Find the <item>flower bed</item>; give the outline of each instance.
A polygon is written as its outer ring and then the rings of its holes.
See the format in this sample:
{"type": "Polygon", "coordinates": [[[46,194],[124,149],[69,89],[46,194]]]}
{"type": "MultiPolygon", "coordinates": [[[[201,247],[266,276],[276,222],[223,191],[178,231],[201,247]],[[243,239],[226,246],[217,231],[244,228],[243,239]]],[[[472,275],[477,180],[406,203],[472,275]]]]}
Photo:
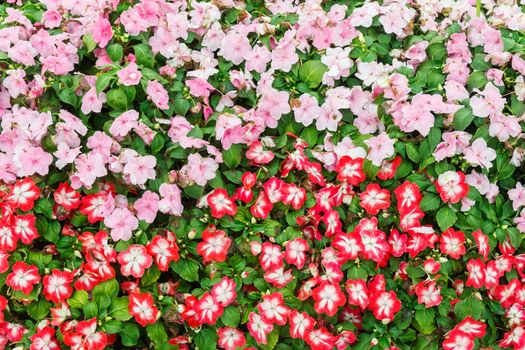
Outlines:
{"type": "Polygon", "coordinates": [[[522,242],[525,224],[523,121],[525,114],[525,6],[523,1],[405,1],[233,1],[6,0],[0,7],[0,347],[19,349],[255,349],[436,349],[457,350],[509,348],[525,349],[525,256],[522,242]]]}

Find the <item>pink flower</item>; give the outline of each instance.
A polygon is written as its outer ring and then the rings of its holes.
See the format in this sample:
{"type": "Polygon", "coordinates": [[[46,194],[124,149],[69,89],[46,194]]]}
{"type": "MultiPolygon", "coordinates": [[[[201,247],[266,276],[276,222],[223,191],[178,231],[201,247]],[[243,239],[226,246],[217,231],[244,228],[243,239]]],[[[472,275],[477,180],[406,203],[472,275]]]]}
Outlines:
{"type": "Polygon", "coordinates": [[[157,81],[153,80],[149,80],[147,84],[146,92],[156,106],[160,109],[164,110],[169,109],[168,103],[169,99],[168,93],[164,87],[157,81]]]}
{"type": "Polygon", "coordinates": [[[154,221],[157,214],[158,208],[159,197],[156,193],[149,191],[143,192],[143,196],[134,203],[134,207],[137,212],[137,218],[146,222],[150,224],[154,221]]]}
{"type": "Polygon", "coordinates": [[[90,153],[86,154],[82,154],[76,158],[75,163],[75,167],[76,171],[71,177],[71,185],[74,189],[78,189],[83,186],[87,188],[90,188],[98,177],[102,177],[107,175],[107,169],[106,169],[102,155],[98,153],[90,153]]]}
{"type": "Polygon", "coordinates": [[[188,156],[188,165],[187,163],[189,177],[198,185],[203,186],[210,180],[214,179],[218,168],[218,164],[214,160],[210,158],[203,158],[199,153],[194,153],[188,156]]]}
{"type": "Polygon", "coordinates": [[[220,49],[218,55],[223,57],[227,60],[237,65],[241,63],[244,59],[247,54],[251,51],[251,47],[248,39],[246,35],[242,35],[231,30],[222,40],[220,49]]]}
{"type": "Polygon", "coordinates": [[[261,73],[265,71],[267,65],[271,60],[271,53],[267,47],[263,45],[260,45],[253,48],[246,56],[246,61],[245,66],[247,70],[251,71],[255,71],[261,73]]]}
{"type": "Polygon", "coordinates": [[[463,153],[464,148],[468,146],[472,135],[469,134],[463,131],[456,131],[452,132],[446,132],[442,134],[443,141],[437,145],[436,149],[433,154],[437,162],[439,162],[448,157],[452,157],[459,154],[463,153]]]}
{"type": "Polygon", "coordinates": [[[470,146],[465,148],[463,152],[465,160],[474,165],[478,165],[487,169],[490,169],[492,166],[492,161],[496,159],[496,152],[493,148],[488,147],[486,141],[482,138],[477,138],[470,146]]]}
{"type": "Polygon", "coordinates": [[[394,155],[395,151],[394,146],[395,141],[388,136],[385,132],[383,132],[377,136],[364,141],[364,142],[369,148],[368,152],[367,159],[371,160],[375,166],[380,166],[383,160],[388,158],[394,155]]]}
{"type": "Polygon", "coordinates": [[[139,84],[142,77],[142,73],[138,69],[137,64],[133,62],[131,62],[124,68],[118,71],[117,74],[120,83],[125,86],[131,86],[139,84]]]}
{"type": "Polygon", "coordinates": [[[336,80],[344,77],[348,77],[350,73],[350,69],[353,65],[353,61],[349,58],[350,52],[350,47],[344,48],[336,47],[338,48],[327,48],[326,53],[321,58],[321,62],[327,66],[328,70],[324,74],[322,80],[323,84],[330,86],[334,85],[336,80]]]}
{"type": "Polygon", "coordinates": [[[109,127],[109,132],[114,136],[118,136],[123,137],[127,135],[132,129],[138,126],[137,122],[139,117],[139,113],[134,110],[130,110],[123,113],[118,117],[114,120],[110,128],[109,127]]]}
{"type": "Polygon", "coordinates": [[[181,192],[177,185],[164,183],[160,186],[159,191],[160,195],[163,197],[160,201],[158,205],[159,209],[162,213],[166,213],[172,215],[179,216],[183,210],[183,206],[181,202],[181,192]]]}
{"type": "Polygon", "coordinates": [[[126,164],[123,169],[123,173],[129,180],[131,184],[136,185],[144,185],[148,179],[155,179],[155,172],[156,158],[151,155],[143,156],[131,157],[126,164]]]}
{"type": "Polygon", "coordinates": [[[514,219],[514,223],[515,223],[517,228],[521,233],[525,233],[525,209],[523,209],[520,213],[519,217],[515,217],[514,219]]]}
{"type": "Polygon", "coordinates": [[[124,207],[125,208],[118,208],[114,209],[112,213],[104,219],[104,223],[107,227],[111,229],[110,235],[114,241],[123,240],[128,240],[131,238],[133,230],[137,229],[138,225],[138,220],[128,209],[124,207]]]}
{"type": "Polygon", "coordinates": [[[486,117],[490,115],[502,112],[506,102],[505,98],[502,97],[499,91],[493,84],[489,82],[485,87],[485,89],[477,95],[471,98],[470,102],[472,109],[474,115],[480,117],[486,117]]]}
{"type": "Polygon", "coordinates": [[[313,120],[317,118],[322,112],[319,106],[316,98],[309,94],[305,93],[300,96],[301,97],[297,100],[292,101],[294,116],[296,121],[303,124],[304,126],[308,126],[312,124],[313,120]]]}
{"type": "Polygon", "coordinates": [[[82,113],[87,114],[92,113],[90,112],[100,113],[103,105],[106,101],[106,94],[103,92],[101,92],[97,95],[95,86],[93,86],[85,93],[82,99],[82,104],[81,109],[82,113]]]}
{"type": "Polygon", "coordinates": [[[514,188],[508,191],[508,195],[510,200],[512,201],[513,207],[513,208],[516,212],[520,207],[525,206],[525,189],[519,181],[514,188]]]}
{"type": "Polygon", "coordinates": [[[7,90],[12,98],[16,98],[20,95],[24,95],[27,94],[27,90],[28,88],[27,84],[23,78],[27,75],[23,69],[17,69],[15,70],[8,70],[7,75],[2,82],[2,84],[7,90]]]}
{"type": "Polygon", "coordinates": [[[33,48],[29,41],[18,41],[15,45],[8,50],[8,54],[11,59],[16,62],[27,66],[31,66],[35,64],[34,57],[38,54],[37,50],[33,48]]]}
{"type": "Polygon", "coordinates": [[[24,147],[18,157],[19,161],[21,165],[21,172],[18,174],[21,176],[30,176],[36,174],[44,176],[48,174],[49,168],[53,161],[52,155],[46,152],[40,147],[26,146],[28,147],[24,147]]]}
{"type": "Polygon", "coordinates": [[[62,19],[62,17],[59,11],[55,10],[49,10],[43,13],[42,22],[46,28],[50,28],[50,29],[59,27],[61,23],[62,19]]]}
{"type": "Polygon", "coordinates": [[[195,78],[197,79],[186,80],[186,84],[189,88],[190,90],[190,94],[196,97],[201,97],[208,98],[210,94],[210,92],[215,90],[215,88],[205,80],[200,78],[195,78]]]}
{"type": "Polygon", "coordinates": [[[490,115],[489,135],[493,137],[497,137],[499,141],[503,142],[507,141],[511,137],[518,137],[521,133],[521,127],[517,117],[503,115],[502,113],[498,113],[490,115]]]}
{"type": "Polygon", "coordinates": [[[92,35],[93,41],[100,45],[98,46],[102,48],[107,46],[108,42],[112,39],[113,33],[112,29],[111,24],[107,18],[100,17],[93,25],[92,30],[92,35]]]}
{"type": "Polygon", "coordinates": [[[268,114],[268,118],[266,118],[265,123],[267,127],[273,128],[277,127],[278,120],[280,119],[283,114],[287,114],[291,111],[289,101],[289,93],[285,91],[280,91],[270,88],[263,95],[258,105],[259,111],[263,112],[268,114]]]}
{"type": "Polygon", "coordinates": [[[297,45],[295,39],[292,37],[295,35],[294,31],[286,31],[284,37],[280,40],[278,44],[275,48],[271,53],[271,68],[281,70],[284,72],[290,72],[292,65],[299,61],[299,57],[296,52],[296,47],[297,45]]]}

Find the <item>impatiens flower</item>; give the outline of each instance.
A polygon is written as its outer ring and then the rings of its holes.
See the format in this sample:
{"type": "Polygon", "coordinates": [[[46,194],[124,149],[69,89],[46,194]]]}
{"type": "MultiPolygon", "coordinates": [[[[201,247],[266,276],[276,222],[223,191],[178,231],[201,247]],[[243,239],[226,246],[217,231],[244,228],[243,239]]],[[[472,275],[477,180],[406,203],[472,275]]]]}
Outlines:
{"type": "Polygon", "coordinates": [[[29,295],[33,289],[34,285],[39,283],[41,279],[40,275],[38,273],[38,268],[33,265],[28,265],[22,261],[18,261],[12,266],[12,271],[8,276],[7,274],[6,284],[14,290],[18,290],[27,295],[29,295]]]}
{"type": "Polygon", "coordinates": [[[283,265],[283,253],[282,253],[279,245],[273,244],[269,242],[263,242],[261,253],[259,257],[259,261],[262,268],[266,271],[279,268],[283,265]]]}
{"type": "Polygon", "coordinates": [[[218,344],[222,349],[229,350],[235,350],[244,346],[246,342],[246,339],[243,332],[235,328],[227,327],[222,327],[217,330],[218,338],[218,344]]]}
{"type": "Polygon", "coordinates": [[[333,349],[336,338],[325,328],[321,328],[319,329],[314,329],[308,333],[305,340],[312,350],[328,350],[333,349]]]}
{"type": "Polygon", "coordinates": [[[482,138],[477,138],[472,144],[464,149],[464,159],[468,161],[470,164],[477,165],[489,169],[492,167],[492,161],[496,159],[496,151],[489,147],[487,145],[486,141],[482,138]]]}
{"type": "Polygon", "coordinates": [[[91,87],[84,95],[82,99],[82,104],[81,109],[82,113],[87,114],[92,113],[90,112],[100,113],[103,105],[106,101],[106,95],[103,91],[97,94],[96,87],[91,87]]]}
{"type": "Polygon", "coordinates": [[[97,332],[97,318],[95,317],[91,319],[84,321],[80,321],[76,326],[76,334],[82,337],[84,346],[90,349],[101,350],[105,349],[108,341],[107,336],[104,332],[101,331],[97,332]]]}
{"type": "Polygon", "coordinates": [[[251,206],[250,211],[251,213],[255,218],[266,219],[270,213],[273,207],[273,205],[265,191],[261,191],[254,204],[251,206]]]}
{"type": "Polygon", "coordinates": [[[283,193],[282,202],[287,205],[291,205],[294,210],[299,210],[303,206],[305,202],[307,197],[306,190],[292,183],[290,184],[284,184],[282,191],[283,193]]]}
{"type": "Polygon", "coordinates": [[[46,326],[41,329],[36,333],[30,337],[31,343],[29,350],[56,350],[60,349],[60,345],[58,341],[55,336],[55,331],[53,328],[46,326]]]}
{"type": "Polygon", "coordinates": [[[137,63],[131,62],[124,68],[120,69],[117,73],[118,78],[120,83],[125,86],[131,86],[139,84],[140,81],[142,77],[142,73],[138,69],[137,63]]]}
{"type": "Polygon", "coordinates": [[[237,207],[231,198],[229,198],[228,193],[223,189],[216,189],[207,196],[206,200],[212,211],[212,216],[216,218],[220,218],[225,215],[234,216],[237,212],[237,207]]]}
{"type": "Polygon", "coordinates": [[[159,235],[153,237],[152,241],[146,245],[147,253],[152,256],[156,265],[157,265],[160,271],[168,271],[169,265],[172,261],[179,261],[179,250],[177,244],[169,241],[165,238],[159,235]]]}
{"type": "Polygon", "coordinates": [[[113,212],[104,219],[104,223],[107,227],[111,229],[111,236],[114,241],[123,240],[127,241],[131,238],[133,230],[137,229],[138,225],[138,221],[136,217],[126,208],[115,208],[113,212]]]}
{"type": "Polygon", "coordinates": [[[136,278],[141,278],[144,274],[145,270],[151,266],[153,261],[152,257],[148,254],[147,250],[144,246],[136,244],[131,244],[126,250],[119,253],[117,259],[120,265],[120,270],[123,276],[127,276],[131,275],[136,278]]]}
{"type": "Polygon", "coordinates": [[[321,313],[325,313],[329,316],[334,316],[338,311],[339,307],[343,306],[346,302],[346,298],[344,294],[340,289],[339,285],[331,283],[324,283],[318,287],[313,290],[313,298],[315,301],[314,307],[316,312],[321,313]]]}
{"type": "Polygon", "coordinates": [[[109,132],[114,136],[118,136],[123,137],[127,135],[131,130],[138,127],[138,123],[139,113],[134,110],[128,110],[116,118],[111,125],[109,132]]]}
{"type": "Polygon", "coordinates": [[[465,239],[463,232],[459,231],[456,231],[452,228],[450,228],[441,234],[440,241],[440,249],[442,253],[448,255],[454,259],[458,259],[466,253],[466,249],[464,245],[465,239]]]}
{"type": "Polygon", "coordinates": [[[153,298],[150,293],[146,293],[134,292],[129,295],[129,306],[128,304],[129,313],[134,317],[135,321],[145,328],[148,324],[153,324],[156,322],[159,311],[154,304],[153,298]]]}
{"type": "Polygon", "coordinates": [[[154,104],[160,109],[164,110],[169,109],[168,102],[169,102],[169,98],[168,94],[166,90],[162,85],[162,84],[155,80],[148,80],[147,85],[146,92],[151,99],[154,104]]]}
{"type": "Polygon", "coordinates": [[[380,210],[384,209],[388,209],[390,205],[390,194],[388,190],[382,189],[379,185],[375,184],[369,184],[366,188],[366,190],[360,194],[360,206],[365,209],[368,214],[373,215],[378,214],[380,210]]]}
{"type": "Polygon", "coordinates": [[[32,209],[34,205],[34,201],[38,199],[40,195],[40,189],[35,185],[34,181],[30,178],[25,178],[17,181],[11,189],[10,193],[6,196],[4,198],[6,201],[16,208],[18,208],[23,211],[28,211],[32,209]]]}
{"type": "Polygon", "coordinates": [[[203,257],[203,262],[205,263],[213,261],[217,262],[221,262],[225,260],[230,246],[232,241],[229,237],[227,237],[225,232],[220,230],[213,230],[205,229],[202,234],[202,242],[198,243],[197,248],[197,253],[203,257]]]}
{"type": "Polygon", "coordinates": [[[416,295],[418,296],[418,304],[424,304],[426,308],[428,308],[439,305],[443,299],[441,295],[441,288],[437,285],[435,281],[424,281],[417,284],[415,288],[416,295]]]}
{"type": "Polygon", "coordinates": [[[53,195],[56,203],[61,206],[67,210],[73,210],[78,208],[81,204],[81,197],[80,193],[76,191],[67,183],[61,183],[57,188],[53,195]]]}
{"type": "Polygon", "coordinates": [[[369,148],[367,158],[376,166],[381,166],[383,160],[389,158],[394,155],[394,140],[389,137],[385,132],[383,132],[375,137],[373,137],[364,141],[369,148]]]}
{"type": "Polygon", "coordinates": [[[481,288],[485,281],[485,266],[480,259],[470,259],[467,264],[468,276],[466,283],[467,287],[471,286],[475,288],[481,288]]]}
{"type": "Polygon", "coordinates": [[[210,180],[214,179],[216,176],[216,172],[219,166],[216,161],[211,158],[203,158],[199,153],[195,153],[188,156],[188,162],[187,164],[189,176],[197,185],[204,186],[210,180]]]}
{"type": "Polygon", "coordinates": [[[273,324],[265,322],[260,315],[254,312],[251,312],[248,317],[249,321],[248,320],[247,327],[249,332],[259,344],[267,344],[267,336],[274,328],[273,324]]]}
{"type": "Polygon", "coordinates": [[[482,258],[486,261],[488,259],[488,255],[490,250],[489,239],[487,235],[483,234],[483,232],[479,229],[473,232],[472,233],[472,234],[476,242],[476,244],[478,248],[478,253],[484,257],[482,258]]]}
{"type": "Polygon", "coordinates": [[[32,214],[28,214],[26,215],[17,215],[14,219],[12,227],[13,232],[21,242],[27,245],[32,243],[35,239],[39,237],[38,231],[35,226],[36,222],[36,217],[32,214]]]}
{"type": "Polygon", "coordinates": [[[93,41],[97,43],[102,48],[106,47],[109,41],[112,39],[113,33],[111,24],[107,18],[100,17],[93,25],[92,34],[93,41]]]}
{"type": "Polygon", "coordinates": [[[270,151],[264,151],[262,143],[259,141],[254,141],[250,146],[248,151],[246,153],[246,157],[254,162],[254,163],[259,164],[267,164],[273,160],[274,156],[272,152],[270,151]]]}
{"type": "Polygon", "coordinates": [[[263,296],[257,307],[260,315],[265,322],[273,324],[283,325],[287,323],[287,318],[290,311],[289,308],[284,305],[283,297],[281,293],[277,292],[270,295],[263,296]]]}
{"type": "Polygon", "coordinates": [[[232,303],[235,299],[237,295],[236,290],[236,283],[231,279],[227,277],[223,277],[220,282],[219,282],[213,286],[211,293],[215,301],[219,303],[225,307],[232,303]]]}
{"type": "Polygon", "coordinates": [[[217,319],[221,316],[223,312],[223,308],[221,304],[218,304],[210,293],[206,292],[198,301],[195,305],[194,309],[199,320],[199,323],[204,324],[208,324],[212,325],[216,323],[217,319]]]}
{"type": "Polygon", "coordinates": [[[292,310],[289,315],[290,335],[292,338],[296,338],[305,339],[308,333],[314,328],[315,320],[305,312],[300,312],[296,310],[292,310]]]}
{"type": "Polygon", "coordinates": [[[489,82],[481,93],[477,95],[472,97],[470,104],[474,115],[480,117],[487,117],[490,115],[500,113],[503,109],[506,102],[505,98],[502,97],[497,87],[489,82]]]}
{"type": "Polygon", "coordinates": [[[388,292],[384,291],[379,293],[371,294],[370,302],[369,303],[369,307],[372,311],[375,317],[379,320],[393,320],[394,316],[401,308],[401,303],[399,299],[398,300],[396,294],[393,290],[388,292]]]}
{"type": "Polygon", "coordinates": [[[287,243],[285,253],[285,259],[288,264],[292,264],[296,265],[297,269],[302,269],[305,263],[306,259],[306,252],[308,252],[309,248],[308,242],[301,238],[295,238],[287,243]]]}
{"type": "Polygon", "coordinates": [[[444,202],[457,203],[468,194],[469,190],[469,186],[465,182],[465,174],[459,171],[456,172],[452,171],[447,171],[447,172],[440,174],[435,184],[436,188],[439,193],[441,198],[444,202]]]}
{"type": "Polygon", "coordinates": [[[348,156],[343,156],[338,162],[336,168],[337,174],[337,179],[340,181],[345,181],[354,186],[358,185],[360,183],[366,179],[366,176],[363,171],[363,167],[364,159],[360,158],[355,159],[348,156]]]}
{"type": "Polygon", "coordinates": [[[73,289],[70,284],[73,280],[73,274],[68,271],[61,271],[57,269],[53,269],[50,275],[46,275],[43,280],[43,293],[46,299],[55,303],[59,303],[69,298],[73,294],[73,289]]]}
{"type": "Polygon", "coordinates": [[[137,211],[136,215],[139,220],[143,220],[150,224],[154,221],[157,215],[158,209],[159,197],[155,192],[147,191],[143,193],[142,197],[135,201],[134,206],[135,210],[137,211]]]}
{"type": "Polygon", "coordinates": [[[183,210],[183,206],[181,202],[181,192],[176,184],[170,184],[164,183],[159,187],[159,192],[162,197],[158,204],[158,207],[161,212],[166,213],[173,215],[179,216],[183,210]]]}
{"type": "Polygon", "coordinates": [[[467,334],[460,331],[455,330],[455,331],[449,333],[446,339],[442,344],[444,350],[472,350],[474,347],[474,341],[473,337],[467,334]]]}
{"type": "Polygon", "coordinates": [[[155,179],[155,172],[156,158],[153,156],[149,155],[145,156],[130,157],[127,162],[123,169],[123,174],[128,177],[131,184],[138,185],[144,185],[148,179],[155,179]]]}
{"type": "Polygon", "coordinates": [[[348,279],[346,283],[346,289],[348,296],[348,304],[353,305],[359,306],[363,311],[368,306],[369,300],[369,292],[365,281],[361,279],[352,280],[348,279]]]}
{"type": "Polygon", "coordinates": [[[475,320],[468,316],[453,328],[460,331],[473,337],[477,337],[479,338],[484,337],[486,333],[486,329],[487,325],[483,322],[475,320]]]}

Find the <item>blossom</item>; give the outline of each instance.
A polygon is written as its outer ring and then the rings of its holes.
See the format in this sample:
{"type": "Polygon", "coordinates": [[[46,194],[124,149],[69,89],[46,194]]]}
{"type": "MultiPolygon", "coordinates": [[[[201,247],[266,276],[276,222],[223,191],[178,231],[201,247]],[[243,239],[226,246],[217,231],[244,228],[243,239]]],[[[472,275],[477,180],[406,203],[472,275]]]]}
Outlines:
{"type": "Polygon", "coordinates": [[[87,114],[92,113],[90,112],[100,113],[103,105],[106,101],[106,95],[104,92],[100,92],[97,94],[96,88],[93,86],[86,92],[82,98],[82,104],[81,109],[82,113],[87,114]]]}
{"type": "Polygon", "coordinates": [[[315,301],[314,307],[316,312],[321,313],[325,313],[329,316],[333,316],[337,313],[338,309],[346,303],[346,297],[337,284],[326,283],[321,285],[313,290],[313,298],[315,301]]]}
{"type": "Polygon", "coordinates": [[[205,198],[212,211],[212,216],[216,218],[220,218],[226,215],[234,216],[237,212],[237,208],[233,200],[229,197],[227,192],[223,189],[216,189],[205,198]]]}
{"type": "Polygon", "coordinates": [[[441,199],[445,202],[457,203],[461,199],[465,197],[468,193],[469,189],[468,185],[465,182],[465,175],[461,172],[447,171],[447,172],[440,174],[435,184],[436,188],[440,195],[441,199]]]}
{"type": "Polygon", "coordinates": [[[443,232],[440,238],[440,246],[441,252],[448,255],[454,259],[458,259],[467,252],[464,246],[465,238],[463,232],[459,231],[455,231],[452,227],[443,232]]]}
{"type": "Polygon", "coordinates": [[[370,308],[375,316],[379,320],[393,320],[394,316],[401,308],[401,303],[393,290],[388,292],[384,291],[374,295],[370,299],[370,308]]]}
{"type": "Polygon", "coordinates": [[[442,297],[440,293],[442,289],[437,285],[435,281],[431,281],[429,282],[421,282],[416,285],[415,290],[416,294],[418,297],[418,304],[424,304],[426,308],[428,308],[439,305],[442,301],[442,297]]]}
{"type": "Polygon", "coordinates": [[[40,275],[38,273],[38,268],[33,265],[28,265],[22,261],[17,261],[12,268],[12,272],[7,275],[6,284],[14,290],[18,290],[27,295],[29,295],[33,289],[35,284],[39,283],[41,279],[40,275]]]}
{"type": "Polygon", "coordinates": [[[92,32],[92,37],[93,41],[99,44],[99,46],[103,48],[107,46],[108,42],[112,39],[113,33],[111,25],[107,18],[100,17],[93,25],[92,32]]]}
{"type": "Polygon", "coordinates": [[[212,231],[206,229],[203,231],[202,236],[203,241],[197,245],[197,253],[203,257],[203,262],[208,262],[213,261],[220,262],[225,260],[229,248],[231,244],[231,239],[227,237],[225,232],[220,230],[212,231]]]}
{"type": "Polygon", "coordinates": [[[488,169],[492,168],[492,161],[496,159],[496,152],[493,148],[488,147],[485,140],[481,138],[477,138],[472,144],[464,149],[464,159],[472,164],[481,166],[488,169]]]}
{"type": "Polygon", "coordinates": [[[139,220],[143,220],[150,224],[154,221],[157,215],[158,209],[159,197],[155,192],[147,191],[143,193],[142,197],[135,201],[134,206],[135,210],[137,211],[136,215],[139,220]]]}
{"type": "Polygon", "coordinates": [[[188,174],[193,181],[198,185],[203,186],[210,180],[214,179],[216,176],[216,172],[219,166],[218,166],[217,162],[210,158],[203,158],[199,153],[194,153],[188,156],[188,174]]]}
{"type": "Polygon", "coordinates": [[[43,280],[43,292],[46,299],[54,302],[59,303],[69,298],[73,293],[73,289],[70,284],[73,280],[73,273],[66,271],[61,271],[57,269],[53,269],[51,272],[51,275],[46,275],[43,280]]]}
{"type": "Polygon", "coordinates": [[[114,136],[118,136],[123,137],[127,135],[131,130],[138,127],[138,123],[139,113],[134,110],[130,110],[123,113],[118,117],[114,120],[110,128],[109,127],[109,132],[114,136]]]}
{"type": "Polygon", "coordinates": [[[151,293],[146,293],[135,292],[130,294],[129,299],[129,306],[128,304],[129,313],[134,317],[135,321],[145,328],[148,324],[153,324],[156,322],[159,311],[155,305],[151,293]]]}
{"type": "Polygon", "coordinates": [[[147,85],[146,92],[151,99],[154,104],[160,109],[165,110],[169,108],[168,104],[169,98],[168,94],[162,84],[155,80],[148,80],[147,85]]]}
{"type": "Polygon", "coordinates": [[[136,217],[126,208],[116,208],[104,220],[104,224],[111,229],[111,236],[115,241],[120,240],[124,240],[126,241],[130,239],[132,234],[133,230],[137,229],[138,225],[138,221],[136,217]]]}
{"type": "Polygon", "coordinates": [[[366,212],[372,215],[376,215],[381,209],[387,209],[390,205],[390,194],[388,190],[382,189],[379,185],[375,184],[369,184],[366,188],[366,190],[360,194],[360,206],[366,210],[366,212]]]}
{"type": "Polygon", "coordinates": [[[375,166],[380,166],[384,159],[386,159],[394,155],[394,140],[389,137],[384,131],[377,136],[364,141],[369,148],[367,157],[375,166]]]}
{"type": "Polygon", "coordinates": [[[125,251],[118,253],[117,259],[120,265],[120,270],[123,276],[127,276],[131,275],[136,278],[142,277],[146,269],[149,268],[152,264],[153,259],[147,252],[146,248],[144,246],[136,244],[131,244],[125,251]]]}
{"type": "Polygon", "coordinates": [[[34,181],[30,178],[24,178],[26,179],[18,180],[15,184],[11,189],[9,194],[4,197],[7,202],[23,211],[28,211],[32,209],[34,205],[34,201],[39,198],[40,194],[40,189],[35,185],[34,181]]]}
{"type": "Polygon", "coordinates": [[[151,155],[146,156],[141,156],[131,157],[127,160],[126,164],[123,169],[123,174],[128,177],[131,184],[138,185],[144,185],[148,179],[155,179],[155,174],[156,158],[151,155]]]}
{"type": "Polygon", "coordinates": [[[117,73],[118,78],[120,83],[125,86],[133,86],[139,84],[142,77],[142,74],[135,62],[131,62],[124,68],[120,69],[117,73]]]}

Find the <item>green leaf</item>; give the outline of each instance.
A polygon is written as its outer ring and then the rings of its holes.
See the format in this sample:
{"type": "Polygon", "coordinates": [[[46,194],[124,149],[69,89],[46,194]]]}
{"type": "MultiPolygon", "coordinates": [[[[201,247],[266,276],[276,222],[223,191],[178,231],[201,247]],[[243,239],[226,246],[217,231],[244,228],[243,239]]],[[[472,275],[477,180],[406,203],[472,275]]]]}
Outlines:
{"type": "Polygon", "coordinates": [[[182,260],[175,262],[175,272],[181,277],[185,280],[189,282],[193,282],[197,281],[199,277],[198,273],[199,267],[198,263],[192,259],[188,259],[182,260]]]}
{"type": "Polygon", "coordinates": [[[109,311],[108,315],[120,321],[126,321],[132,318],[132,316],[129,312],[129,301],[128,297],[120,297],[113,299],[113,300],[109,309],[109,311]]]}
{"type": "Polygon", "coordinates": [[[161,272],[160,271],[157,267],[156,265],[152,265],[149,269],[147,269],[145,273],[141,279],[140,284],[142,286],[149,286],[155,283],[160,277],[161,272]]]}
{"type": "Polygon", "coordinates": [[[133,324],[126,324],[123,328],[121,333],[119,333],[121,337],[121,341],[123,345],[129,347],[136,346],[140,335],[139,329],[138,329],[137,325],[133,324]]]}
{"type": "Polygon", "coordinates": [[[83,290],[76,290],[72,296],[67,300],[68,303],[71,307],[80,309],[84,307],[88,302],[89,301],[89,297],[87,292],[83,290]]]}
{"type": "Polygon", "coordinates": [[[68,87],[67,87],[60,89],[58,92],[58,96],[61,101],[75,107],[77,106],[78,98],[78,97],[73,89],[68,87]]]}
{"type": "Polygon", "coordinates": [[[438,209],[441,203],[441,200],[439,196],[435,194],[431,193],[425,193],[425,194],[422,199],[420,205],[421,210],[425,212],[430,210],[434,210],[438,209]]]}
{"type": "Polygon", "coordinates": [[[314,88],[318,86],[321,82],[324,74],[327,70],[327,66],[323,64],[320,60],[309,60],[300,66],[299,71],[299,76],[302,81],[307,83],[310,88],[314,88]]]}
{"type": "Polygon", "coordinates": [[[415,326],[417,330],[423,334],[431,334],[436,329],[435,318],[435,311],[430,308],[424,308],[426,309],[416,310],[415,315],[415,326]]]}
{"type": "Polygon", "coordinates": [[[118,63],[122,58],[123,56],[123,49],[121,45],[117,43],[115,44],[109,45],[107,48],[107,53],[112,62],[118,63]]]}
{"type": "Polygon", "coordinates": [[[240,321],[240,312],[239,308],[231,306],[227,306],[229,307],[225,308],[223,313],[220,319],[224,325],[235,328],[237,327],[240,321]]]}
{"type": "Polygon", "coordinates": [[[300,135],[300,138],[304,140],[308,143],[308,145],[312,147],[315,146],[318,138],[318,132],[316,127],[312,125],[311,126],[304,128],[300,135]]]}
{"type": "Polygon", "coordinates": [[[29,305],[27,309],[28,314],[34,319],[38,321],[42,320],[43,319],[47,316],[52,305],[51,303],[44,299],[42,299],[38,302],[34,302],[29,305]]]}
{"type": "Polygon", "coordinates": [[[159,345],[166,343],[168,339],[168,337],[163,325],[160,321],[159,321],[154,324],[149,324],[146,329],[148,336],[153,342],[154,344],[159,345]]]}
{"type": "Polygon", "coordinates": [[[123,329],[124,325],[120,321],[116,320],[108,320],[101,326],[104,331],[108,334],[115,334],[120,333],[123,329]]]}
{"type": "Polygon", "coordinates": [[[93,51],[96,47],[97,46],[96,41],[95,43],[91,34],[87,34],[82,37],[82,40],[88,52],[89,52],[93,51]]]}
{"type": "Polygon", "coordinates": [[[119,88],[114,88],[116,89],[112,89],[106,94],[107,99],[107,103],[114,109],[120,111],[126,111],[128,108],[128,104],[126,95],[123,90],[119,88]]]}
{"type": "Polygon", "coordinates": [[[196,334],[194,338],[195,344],[199,350],[201,350],[216,349],[218,337],[216,332],[213,330],[209,328],[202,328],[199,333],[196,334]]]}
{"type": "Polygon", "coordinates": [[[95,301],[91,301],[89,302],[83,306],[83,312],[87,320],[94,317],[97,316],[98,312],[98,307],[95,301]]]}
{"type": "Polygon", "coordinates": [[[474,294],[472,294],[455,304],[454,308],[454,312],[457,319],[463,319],[469,316],[475,319],[480,319],[483,314],[484,310],[484,305],[480,300],[476,298],[474,294]]]}
{"type": "Polygon", "coordinates": [[[405,143],[405,146],[408,158],[414,162],[414,163],[418,163],[419,159],[419,152],[417,148],[414,144],[410,143],[405,143]]]}
{"type": "Polygon", "coordinates": [[[452,209],[447,206],[442,208],[437,212],[436,216],[437,222],[441,230],[445,230],[449,228],[455,223],[457,219],[457,215],[456,214],[452,209]]]}
{"type": "Polygon", "coordinates": [[[455,129],[458,130],[462,130],[462,131],[466,129],[474,119],[474,116],[471,110],[467,108],[463,108],[459,110],[458,110],[454,116],[453,124],[455,129]]]}
{"type": "Polygon", "coordinates": [[[234,144],[227,150],[223,151],[223,160],[226,165],[231,169],[236,168],[239,164],[241,160],[241,156],[242,146],[238,144],[234,144]]]}
{"type": "Polygon", "coordinates": [[[48,198],[42,198],[37,201],[34,210],[37,213],[44,214],[48,219],[52,219],[53,217],[53,212],[52,208],[53,206],[51,202],[48,198]]]}
{"type": "Polygon", "coordinates": [[[150,146],[153,154],[156,154],[161,151],[164,146],[165,142],[165,138],[161,133],[157,133],[154,137],[150,146]]]}
{"type": "Polygon", "coordinates": [[[109,280],[101,283],[94,287],[92,293],[95,297],[97,297],[101,295],[105,295],[110,296],[108,297],[112,299],[116,297],[117,297],[120,288],[118,283],[115,279],[111,279],[109,280]]]}
{"type": "Polygon", "coordinates": [[[266,350],[270,350],[274,349],[279,339],[279,331],[276,329],[274,329],[267,337],[267,344],[261,347],[266,350]]]}
{"type": "Polygon", "coordinates": [[[190,108],[190,103],[188,100],[181,98],[179,98],[174,101],[174,109],[177,114],[184,117],[190,108]]]}
{"type": "Polygon", "coordinates": [[[467,85],[470,91],[474,89],[479,89],[481,90],[485,86],[488,81],[488,80],[484,72],[482,72],[476,71],[478,72],[473,72],[469,77],[467,81],[467,85]]]}
{"type": "Polygon", "coordinates": [[[145,67],[153,68],[155,59],[154,60],[154,55],[149,45],[143,43],[133,46],[136,58],[137,65],[141,65],[145,67]]]}
{"type": "Polygon", "coordinates": [[[114,75],[109,73],[103,73],[105,74],[101,74],[97,79],[96,84],[96,90],[97,94],[105,90],[113,79],[114,79],[114,75]]]}
{"type": "Polygon", "coordinates": [[[57,243],[60,237],[60,233],[61,227],[59,222],[55,220],[53,221],[49,221],[46,228],[44,234],[43,232],[43,237],[50,242],[55,243],[57,243]]]}

